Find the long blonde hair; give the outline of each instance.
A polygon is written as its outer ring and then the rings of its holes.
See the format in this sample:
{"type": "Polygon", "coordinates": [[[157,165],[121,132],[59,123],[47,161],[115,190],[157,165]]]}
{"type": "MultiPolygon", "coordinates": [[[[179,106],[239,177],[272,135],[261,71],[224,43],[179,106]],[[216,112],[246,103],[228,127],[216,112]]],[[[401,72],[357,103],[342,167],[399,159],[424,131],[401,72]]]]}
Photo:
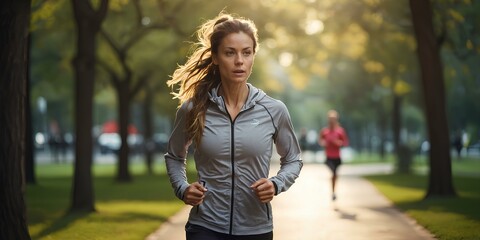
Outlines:
{"type": "Polygon", "coordinates": [[[187,101],[192,102],[192,107],[187,114],[186,119],[186,129],[187,137],[192,140],[198,145],[200,143],[205,124],[205,115],[209,102],[208,95],[209,91],[217,86],[221,82],[218,66],[213,64],[212,55],[218,54],[218,48],[224,38],[229,34],[242,32],[250,36],[254,43],[254,51],[257,52],[258,44],[257,30],[254,23],[250,20],[237,17],[222,12],[215,18],[207,21],[198,28],[197,33],[198,42],[193,45],[193,52],[184,65],[180,65],[174,72],[167,84],[170,88],[179,83],[178,92],[172,92],[173,95],[180,100],[180,106],[187,101]]]}

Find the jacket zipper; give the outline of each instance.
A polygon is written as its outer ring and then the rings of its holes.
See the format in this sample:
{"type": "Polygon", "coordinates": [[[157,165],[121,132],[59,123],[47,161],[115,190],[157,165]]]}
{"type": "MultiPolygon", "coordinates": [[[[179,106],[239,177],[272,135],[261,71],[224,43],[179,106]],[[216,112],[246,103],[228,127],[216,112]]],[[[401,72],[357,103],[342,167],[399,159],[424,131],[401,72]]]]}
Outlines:
{"type": "Polygon", "coordinates": [[[232,235],[233,233],[233,222],[234,208],[235,178],[235,168],[234,163],[235,149],[234,138],[235,140],[234,133],[234,128],[236,119],[244,112],[252,108],[252,107],[249,108],[242,111],[242,110],[238,113],[235,119],[232,119],[229,113],[224,100],[222,96],[224,108],[230,121],[231,125],[231,161],[232,175],[231,179],[232,183],[231,192],[231,202],[230,219],[229,234],[232,235]]]}
{"type": "Polygon", "coordinates": [[[228,111],[224,100],[223,104],[228,117],[230,119],[231,127],[231,165],[232,171],[231,184],[232,182],[231,189],[231,202],[230,219],[229,234],[232,235],[233,231],[233,225],[234,205],[235,184],[235,168],[234,163],[235,149],[234,138],[235,140],[234,130],[235,122],[239,115],[243,113],[245,110],[238,113],[235,119],[232,119],[228,111]]]}
{"type": "Polygon", "coordinates": [[[228,109],[227,111],[227,115],[228,113],[231,122],[231,161],[232,175],[231,179],[232,183],[231,188],[231,203],[230,220],[229,233],[231,236],[233,229],[233,219],[234,203],[235,183],[235,175],[234,158],[235,154],[234,141],[234,119],[233,122],[228,112],[228,109]]]}

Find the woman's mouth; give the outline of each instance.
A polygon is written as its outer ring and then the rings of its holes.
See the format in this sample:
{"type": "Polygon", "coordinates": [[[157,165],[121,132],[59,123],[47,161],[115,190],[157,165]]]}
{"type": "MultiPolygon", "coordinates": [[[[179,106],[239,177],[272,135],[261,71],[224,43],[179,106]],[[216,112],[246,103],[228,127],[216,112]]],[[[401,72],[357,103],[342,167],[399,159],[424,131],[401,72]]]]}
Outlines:
{"type": "Polygon", "coordinates": [[[234,76],[237,77],[244,77],[245,73],[245,71],[243,70],[234,70],[233,73],[234,76]]]}

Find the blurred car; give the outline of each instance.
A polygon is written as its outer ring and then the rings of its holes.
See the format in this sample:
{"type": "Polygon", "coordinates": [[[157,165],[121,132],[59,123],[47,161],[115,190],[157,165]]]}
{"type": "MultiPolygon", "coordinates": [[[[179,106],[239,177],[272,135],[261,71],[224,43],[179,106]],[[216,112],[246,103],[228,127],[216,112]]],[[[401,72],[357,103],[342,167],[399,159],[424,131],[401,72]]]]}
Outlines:
{"type": "Polygon", "coordinates": [[[121,141],[120,136],[116,133],[102,133],[98,138],[98,142],[100,150],[101,153],[104,154],[111,153],[115,152],[119,150],[121,145],[121,141]]]}
{"type": "Polygon", "coordinates": [[[480,156],[480,141],[477,142],[473,144],[470,144],[467,148],[467,154],[470,156],[480,156]]]}
{"type": "Polygon", "coordinates": [[[47,143],[46,136],[42,133],[41,132],[37,132],[34,137],[34,145],[35,149],[40,150],[44,150],[47,143]]]}
{"type": "MultiPolygon", "coordinates": [[[[121,145],[121,139],[118,133],[119,129],[117,122],[115,120],[111,120],[106,122],[101,125],[101,133],[97,139],[101,154],[111,153],[115,153],[120,149],[121,145]]],[[[130,148],[130,153],[141,153],[144,149],[144,145],[143,136],[139,134],[138,129],[132,124],[128,124],[128,133],[127,142],[130,148]]]]}
{"type": "MultiPolygon", "coordinates": [[[[121,142],[120,135],[116,133],[102,133],[98,138],[98,142],[101,154],[113,153],[117,152],[120,148],[121,146],[121,142]]],[[[138,134],[130,134],[129,136],[128,134],[127,142],[130,148],[132,154],[133,153],[138,153],[142,151],[143,149],[143,136],[142,136],[138,134]]]]}

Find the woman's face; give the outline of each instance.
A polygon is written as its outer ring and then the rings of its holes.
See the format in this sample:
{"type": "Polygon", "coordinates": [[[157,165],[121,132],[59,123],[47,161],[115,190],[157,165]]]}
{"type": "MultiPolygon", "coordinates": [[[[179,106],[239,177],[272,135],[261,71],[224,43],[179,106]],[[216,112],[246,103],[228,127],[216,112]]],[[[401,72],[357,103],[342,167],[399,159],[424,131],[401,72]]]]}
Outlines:
{"type": "Polygon", "coordinates": [[[242,32],[237,33],[232,33],[223,38],[218,48],[217,54],[213,54],[213,63],[218,66],[222,82],[237,83],[245,83],[250,75],[251,73],[254,60],[254,42],[248,35],[242,32]]]}

